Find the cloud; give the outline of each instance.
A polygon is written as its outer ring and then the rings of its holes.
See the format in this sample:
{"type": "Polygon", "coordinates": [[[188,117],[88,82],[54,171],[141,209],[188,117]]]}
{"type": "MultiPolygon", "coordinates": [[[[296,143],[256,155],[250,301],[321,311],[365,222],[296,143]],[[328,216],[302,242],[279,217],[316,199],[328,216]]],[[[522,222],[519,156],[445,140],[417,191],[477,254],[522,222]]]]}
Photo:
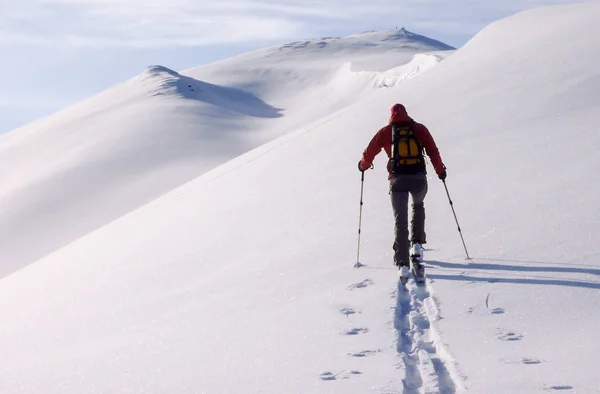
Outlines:
{"type": "Polygon", "coordinates": [[[0,42],[18,44],[39,45],[137,47],[159,47],[177,45],[184,46],[261,41],[271,39],[275,36],[290,37],[298,33],[302,24],[287,17],[285,12],[261,11],[262,7],[246,10],[242,7],[243,3],[233,8],[226,7],[228,3],[235,5],[237,2],[227,2],[215,5],[213,1],[204,2],[178,1],[153,1],[141,2],[132,0],[122,3],[110,0],[98,1],[57,0],[35,1],[27,0],[22,2],[14,9],[10,9],[0,16],[0,23],[4,28],[0,33],[0,42]],[[33,13],[28,13],[26,9],[34,9],[33,13]]]}
{"type": "Polygon", "coordinates": [[[21,0],[0,6],[0,43],[7,45],[33,45],[79,47],[121,47],[154,48],[178,46],[194,46],[264,42],[279,42],[289,39],[308,38],[318,34],[352,33],[362,29],[392,28],[399,25],[431,28],[438,26],[460,34],[471,35],[484,25],[498,18],[532,6],[566,2],[557,0],[534,0],[530,1],[510,0],[499,2],[483,2],[479,0],[343,0],[106,0],[21,0]]]}

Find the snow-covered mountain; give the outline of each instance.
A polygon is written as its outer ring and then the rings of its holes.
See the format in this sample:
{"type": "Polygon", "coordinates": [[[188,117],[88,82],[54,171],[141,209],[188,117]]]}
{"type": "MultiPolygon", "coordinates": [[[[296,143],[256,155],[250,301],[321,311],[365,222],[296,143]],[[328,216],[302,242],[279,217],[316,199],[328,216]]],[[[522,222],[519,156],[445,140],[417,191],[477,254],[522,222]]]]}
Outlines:
{"type": "Polygon", "coordinates": [[[232,59],[191,70],[183,75],[162,66],[151,66],[136,77],[68,109],[0,137],[0,253],[0,278],[21,267],[117,218],[216,166],[289,131],[310,124],[355,102],[374,87],[400,83],[437,64],[448,52],[425,54],[413,59],[416,54],[450,48],[443,44],[403,30],[389,32],[380,32],[335,39],[321,39],[260,50],[232,59]],[[399,67],[384,75],[376,70],[399,67]]]}
{"type": "MultiPolygon", "coordinates": [[[[419,77],[397,84],[385,70],[323,69],[327,62],[272,61],[279,66],[267,72],[258,66],[254,85],[246,73],[231,84],[220,83],[227,73],[214,71],[212,84],[241,90],[277,108],[272,99],[289,95],[275,87],[301,86],[301,78],[307,78],[306,105],[324,72],[340,80],[341,96],[328,96],[306,109],[311,121],[218,167],[0,281],[0,350],[0,392],[90,393],[101,392],[169,393],[536,393],[555,392],[594,393],[598,391],[600,300],[600,209],[598,205],[600,154],[596,125],[600,124],[600,47],[600,3],[583,3],[528,11],[490,25],[465,46],[419,77]],[[444,189],[432,174],[427,202],[427,286],[399,289],[392,262],[392,225],[384,158],[378,156],[374,170],[366,173],[360,262],[367,266],[355,270],[360,178],[355,165],[371,136],[386,122],[391,103],[402,101],[414,117],[431,128],[448,169],[448,186],[473,260],[467,262],[444,189]],[[338,99],[345,104],[318,118],[319,106],[334,108],[338,99]],[[344,102],[355,84],[362,85],[344,102]]],[[[295,115],[282,122],[302,122],[300,105],[295,115]]],[[[201,68],[181,73],[198,80],[201,68]]]]}

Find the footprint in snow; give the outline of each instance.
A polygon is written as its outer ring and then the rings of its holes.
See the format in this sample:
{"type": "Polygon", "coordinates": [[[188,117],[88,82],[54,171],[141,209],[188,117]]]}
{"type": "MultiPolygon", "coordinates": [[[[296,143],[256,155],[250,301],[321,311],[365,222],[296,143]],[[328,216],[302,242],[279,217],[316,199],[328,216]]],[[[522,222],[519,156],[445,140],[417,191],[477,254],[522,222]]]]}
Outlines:
{"type": "Polygon", "coordinates": [[[554,386],[547,387],[543,390],[571,390],[575,387],[568,385],[558,385],[554,386]]]}
{"type": "Polygon", "coordinates": [[[348,287],[348,290],[352,290],[365,288],[374,283],[374,281],[370,279],[366,279],[358,283],[353,284],[348,287]]]}
{"type": "Polygon", "coordinates": [[[356,311],[351,308],[343,308],[339,310],[340,313],[344,315],[349,316],[357,313],[356,311]]]}
{"type": "Polygon", "coordinates": [[[543,362],[541,361],[536,359],[524,358],[521,361],[522,364],[529,365],[535,365],[540,364],[543,362]]]}
{"type": "Polygon", "coordinates": [[[368,333],[370,331],[366,328],[354,328],[344,332],[343,334],[349,336],[353,336],[357,335],[364,334],[368,333]]]}
{"type": "Polygon", "coordinates": [[[497,338],[504,341],[517,341],[522,340],[523,336],[519,334],[512,332],[505,332],[499,331],[497,338]]]}
{"type": "Polygon", "coordinates": [[[491,291],[490,293],[487,294],[485,301],[486,308],[493,314],[504,314],[505,312],[504,308],[498,307],[492,309],[490,305],[490,299],[492,295],[491,291]]]}
{"type": "Polygon", "coordinates": [[[328,372],[324,372],[318,376],[322,379],[320,380],[335,380],[337,379],[337,375],[332,374],[334,373],[328,372]]]}
{"type": "Polygon", "coordinates": [[[362,374],[362,372],[355,370],[351,370],[353,371],[343,371],[336,374],[327,371],[320,374],[319,376],[321,380],[326,381],[332,381],[337,380],[348,379],[353,375],[358,375],[362,374]]]}
{"type": "Polygon", "coordinates": [[[500,359],[506,364],[516,364],[533,365],[537,365],[543,363],[544,361],[538,359],[532,358],[528,358],[524,357],[520,359],[500,359]]]}
{"type": "Polygon", "coordinates": [[[337,376],[330,372],[324,372],[320,374],[320,379],[323,380],[327,381],[336,380],[337,378],[337,376]]]}
{"type": "Polygon", "coordinates": [[[365,350],[360,352],[354,353],[349,353],[348,355],[352,357],[362,358],[365,357],[374,355],[379,352],[381,351],[379,350],[374,351],[372,350],[365,350]]]}

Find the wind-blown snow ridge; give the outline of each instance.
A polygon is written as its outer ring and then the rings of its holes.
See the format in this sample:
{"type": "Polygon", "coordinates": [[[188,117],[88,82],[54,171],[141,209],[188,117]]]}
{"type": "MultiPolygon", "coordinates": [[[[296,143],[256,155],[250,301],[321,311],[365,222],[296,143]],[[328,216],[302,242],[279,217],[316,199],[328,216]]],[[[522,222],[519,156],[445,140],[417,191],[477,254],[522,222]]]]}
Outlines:
{"type": "Polygon", "coordinates": [[[440,52],[434,53],[416,54],[409,63],[382,72],[362,71],[352,71],[353,66],[352,62],[347,62],[335,73],[327,84],[328,89],[340,91],[345,90],[349,92],[364,91],[368,91],[374,88],[386,88],[395,87],[408,80],[415,78],[439,64],[449,54],[440,52]]]}
{"type": "Polygon", "coordinates": [[[185,76],[163,66],[155,65],[147,68],[139,77],[142,84],[147,86],[149,92],[152,96],[175,95],[187,99],[196,100],[223,108],[234,112],[253,117],[266,118],[282,117],[281,110],[270,106],[254,95],[237,88],[216,85],[185,76]]]}
{"type": "Polygon", "coordinates": [[[431,53],[429,54],[416,54],[410,63],[394,68],[380,74],[376,80],[376,87],[394,87],[406,80],[411,79],[425,72],[438,65],[447,55],[439,53],[431,53]]]}

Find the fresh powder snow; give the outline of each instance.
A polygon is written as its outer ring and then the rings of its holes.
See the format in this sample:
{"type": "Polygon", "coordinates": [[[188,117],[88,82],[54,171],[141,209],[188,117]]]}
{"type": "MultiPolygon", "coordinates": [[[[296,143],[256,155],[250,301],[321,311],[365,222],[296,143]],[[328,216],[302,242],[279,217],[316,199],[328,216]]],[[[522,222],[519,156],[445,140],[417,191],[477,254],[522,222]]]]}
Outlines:
{"type": "Polygon", "coordinates": [[[3,225],[32,230],[10,238],[11,230],[2,230],[1,236],[42,251],[64,246],[34,262],[20,256],[16,272],[0,280],[0,393],[84,393],[116,392],[149,393],[598,393],[600,389],[597,366],[600,362],[600,208],[598,204],[600,149],[596,128],[600,123],[600,3],[540,7],[491,24],[457,52],[424,45],[430,41],[415,37],[415,45],[391,38],[409,32],[365,33],[344,39],[322,39],[267,49],[179,73],[158,66],[90,101],[58,113],[54,129],[52,116],[0,138],[3,155],[13,155],[12,167],[2,172],[11,220],[2,217],[3,225]],[[392,259],[393,223],[383,153],[365,175],[360,262],[366,266],[355,269],[361,175],[355,165],[375,132],[386,124],[390,106],[401,101],[415,119],[429,126],[448,169],[447,183],[472,259],[467,261],[444,187],[430,168],[427,213],[426,285],[399,286],[392,259]],[[195,161],[194,130],[199,126],[214,145],[195,161]],[[37,222],[56,229],[58,241],[44,246],[46,236],[35,232],[37,222]],[[105,225],[99,217],[114,204],[113,221],[105,225]],[[80,199],[97,211],[75,210],[80,199]],[[192,164],[179,172],[171,168],[181,160],[192,164]],[[402,52],[416,45],[425,51],[408,55],[402,52]],[[87,226],[75,231],[59,220],[87,226]],[[107,123],[112,127],[87,129],[83,126],[107,123]],[[135,187],[146,176],[153,186],[135,187]],[[246,130],[231,130],[227,125],[245,126],[246,130]],[[157,128],[139,126],[140,119],[157,128]]]}

